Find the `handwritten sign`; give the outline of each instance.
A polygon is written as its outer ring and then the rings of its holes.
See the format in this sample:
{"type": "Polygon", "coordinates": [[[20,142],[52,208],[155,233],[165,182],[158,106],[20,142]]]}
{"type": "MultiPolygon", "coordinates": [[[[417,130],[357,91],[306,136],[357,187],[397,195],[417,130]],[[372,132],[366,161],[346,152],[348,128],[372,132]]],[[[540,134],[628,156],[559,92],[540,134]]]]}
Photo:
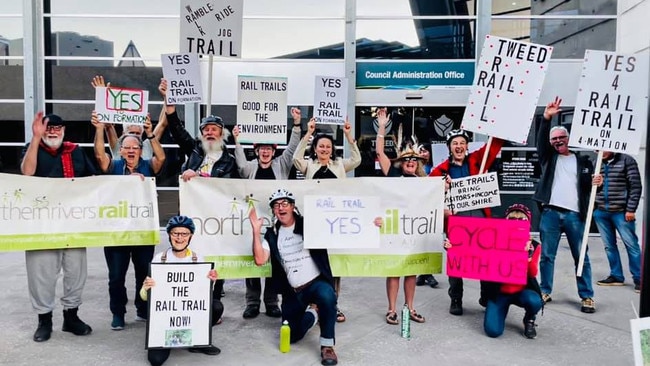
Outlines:
{"type": "Polygon", "coordinates": [[[108,87],[97,87],[95,90],[95,108],[100,122],[118,124],[144,124],[148,111],[148,102],[149,92],[145,90],[108,87]]]}
{"type": "Polygon", "coordinates": [[[239,141],[243,143],[263,143],[286,144],[287,134],[287,79],[282,77],[238,76],[238,100],[237,119],[240,130],[239,141]]]}
{"type": "Polygon", "coordinates": [[[173,264],[151,263],[151,276],[157,283],[150,291],[149,304],[149,313],[147,335],[147,348],[170,348],[199,346],[211,344],[211,282],[207,276],[209,272],[213,267],[214,263],[189,263],[173,264]]]}
{"type": "Polygon", "coordinates": [[[485,174],[471,176],[452,180],[449,193],[447,196],[446,204],[448,208],[455,212],[460,212],[489,207],[501,206],[497,175],[496,171],[485,174]]]}
{"type": "Polygon", "coordinates": [[[243,0],[180,0],[180,52],[219,56],[233,58],[241,58],[241,46],[243,15],[243,0]]]}
{"type": "Polygon", "coordinates": [[[476,68],[476,72],[468,103],[461,124],[461,128],[478,133],[497,137],[519,143],[526,143],[551,56],[552,47],[487,35],[485,40],[479,61],[476,68]]]}
{"type": "Polygon", "coordinates": [[[571,130],[569,145],[594,150],[604,150],[632,154],[638,154],[641,142],[647,123],[648,93],[647,83],[641,82],[648,79],[648,53],[631,55],[625,55],[602,51],[586,50],[571,130]]]}
{"type": "Polygon", "coordinates": [[[162,54],[161,58],[164,78],[167,80],[168,88],[166,95],[166,104],[171,105],[189,103],[199,103],[203,101],[198,54],[183,53],[181,54],[162,54]]]}
{"type": "Polygon", "coordinates": [[[379,228],[374,225],[374,220],[380,212],[380,200],[378,196],[320,196],[306,195],[304,199],[305,222],[304,239],[305,248],[380,248],[380,235],[379,228]]]}
{"type": "Polygon", "coordinates": [[[348,81],[346,78],[322,76],[315,76],[315,97],[313,118],[314,117],[317,123],[342,125],[345,123],[348,91],[348,81]]]}
{"type": "Polygon", "coordinates": [[[451,216],[448,220],[448,236],[452,246],[447,252],[447,275],[451,277],[459,277],[514,284],[525,284],[527,280],[528,254],[526,250],[526,244],[530,237],[530,222],[523,220],[492,219],[469,217],[451,216]]]}

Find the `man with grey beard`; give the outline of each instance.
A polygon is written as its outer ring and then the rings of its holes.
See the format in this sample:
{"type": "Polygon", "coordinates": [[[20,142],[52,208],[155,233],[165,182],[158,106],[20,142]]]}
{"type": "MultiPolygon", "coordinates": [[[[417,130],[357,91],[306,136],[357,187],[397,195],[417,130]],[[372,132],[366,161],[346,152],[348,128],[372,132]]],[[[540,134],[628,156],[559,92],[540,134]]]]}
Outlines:
{"type": "MultiPolygon", "coordinates": [[[[61,299],[64,320],[62,330],[79,336],[90,334],[93,330],[76,315],[81,301],[81,297],[87,276],[86,248],[30,250],[25,252],[28,287],[33,308],[37,311],[39,319],[38,327],[33,336],[34,341],[39,342],[47,341],[51,337],[52,327],[52,314],[55,304],[55,292],[59,272],[63,269],[63,295],[61,299]]],[[[35,115],[32,125],[32,138],[25,148],[21,165],[21,174],[30,176],[68,178],[89,176],[95,174],[95,167],[78,145],[63,141],[65,133],[64,121],[58,116],[53,114],[43,117],[43,111],[35,115]]]]}

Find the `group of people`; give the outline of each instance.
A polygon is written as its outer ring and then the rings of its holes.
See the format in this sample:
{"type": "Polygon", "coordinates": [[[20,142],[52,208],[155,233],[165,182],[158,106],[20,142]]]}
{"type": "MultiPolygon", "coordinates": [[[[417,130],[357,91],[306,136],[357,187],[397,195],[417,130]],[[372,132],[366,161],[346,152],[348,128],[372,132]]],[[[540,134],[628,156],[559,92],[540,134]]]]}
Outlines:
{"type": "MultiPolygon", "coordinates": [[[[302,116],[299,109],[291,108],[293,124],[288,145],[276,158],[277,144],[259,143],[254,145],[255,160],[248,161],[238,139],[240,132],[236,126],[232,131],[235,144],[234,156],[227,152],[226,142],[230,134],[220,117],[212,115],[202,118],[199,137],[193,138],[183,125],[173,105],[165,105],[155,130],[149,117],[143,126],[127,126],[119,139],[113,126],[98,121],[95,113],[90,118],[95,129],[94,164],[76,144],[64,141],[65,123],[59,116],[36,114],[32,126],[32,138],[25,148],[21,168],[23,175],[72,178],[98,174],[154,176],[161,170],[166,158],[159,139],[166,128],[187,158],[180,176],[186,181],[198,176],[207,177],[285,180],[293,166],[307,179],[343,179],[361,163],[361,156],[348,121],[342,128],[350,153],[350,158],[336,157],[334,138],[327,134],[315,134],[316,122],[311,118],[301,139],[302,116]],[[111,147],[111,156],[105,150],[105,133],[111,147]],[[305,151],[311,144],[310,155],[305,159],[305,151]]],[[[623,285],[624,277],[614,231],[620,233],[628,253],[631,273],[637,292],[640,284],[640,249],[634,228],[635,216],[641,193],[640,175],[635,160],[624,154],[604,153],[605,163],[599,175],[594,173],[590,159],[568,149],[568,131],[562,126],[551,127],[551,119],[560,112],[561,100],[557,98],[547,105],[537,135],[537,147],[542,174],[533,198],[540,206],[540,243],[532,239],[521,249],[529,252],[528,283],[522,286],[481,281],[480,304],[486,308],[484,326],[487,335],[493,338],[502,334],[509,304],[525,307],[523,334],[530,339],[536,337],[535,322],[537,312],[552,299],[554,264],[561,233],[565,233],[577,268],[591,185],[599,186],[594,217],[602,235],[611,269],[610,275],[597,283],[604,286],[623,285]]],[[[250,222],[253,233],[252,252],[257,265],[272,263],[272,276],[265,280],[263,296],[261,279],[246,279],[246,306],[242,317],[249,319],[259,316],[262,296],[267,316],[287,319],[292,330],[291,342],[299,341],[316,323],[320,325],[321,363],[334,366],[339,361],[335,352],[335,323],[347,320],[338,306],[341,279],[333,276],[326,250],[303,248],[303,218],[295,205],[295,198],[279,184],[269,201],[276,223],[264,232],[255,210],[251,210],[250,222]]],[[[80,336],[90,334],[93,330],[77,316],[86,277],[86,248],[25,251],[30,298],[39,320],[33,339],[39,343],[51,337],[56,281],[59,272],[63,269],[64,293],[61,299],[64,310],[63,330],[80,336]]],[[[504,141],[497,138],[476,151],[468,152],[470,136],[464,130],[453,130],[445,137],[450,156],[435,168],[431,163],[431,150],[413,139],[398,139],[397,157],[390,159],[384,151],[388,113],[384,107],[377,110],[376,154],[381,172],[389,177],[444,177],[445,182],[482,173],[495,162],[504,141]]],[[[188,248],[195,229],[191,219],[175,215],[166,226],[172,248],[154,256],[154,246],[106,247],[104,251],[108,269],[110,309],[113,315],[111,329],[124,330],[128,298],[125,283],[129,260],[134,263],[136,286],[135,293],[136,321],[147,321],[147,291],[155,285],[154,279],[147,277],[149,262],[200,262],[200,256],[188,248]]],[[[412,321],[423,323],[426,318],[414,309],[415,284],[436,287],[439,282],[430,274],[404,276],[403,284],[406,304],[412,321]]],[[[590,262],[587,254],[581,276],[576,276],[581,312],[595,313],[590,262]]],[[[390,276],[386,281],[388,308],[385,319],[388,324],[399,324],[396,305],[400,280],[390,276]]],[[[450,314],[463,315],[463,278],[449,277],[450,314]]],[[[213,282],[213,325],[221,321],[223,281],[212,271],[208,274],[213,282]]],[[[506,219],[532,220],[532,211],[524,205],[515,204],[506,210],[506,219]]],[[[149,362],[160,366],[169,357],[169,350],[149,350],[149,362]]],[[[461,212],[446,210],[445,215],[491,217],[490,208],[461,212]]],[[[215,355],[220,352],[216,346],[191,348],[189,351],[215,355]]],[[[162,79],[159,90],[165,100],[167,82],[162,79]]],[[[105,86],[103,78],[95,76],[92,86],[105,86]]],[[[454,244],[446,240],[445,249],[453,248],[454,244]]]]}

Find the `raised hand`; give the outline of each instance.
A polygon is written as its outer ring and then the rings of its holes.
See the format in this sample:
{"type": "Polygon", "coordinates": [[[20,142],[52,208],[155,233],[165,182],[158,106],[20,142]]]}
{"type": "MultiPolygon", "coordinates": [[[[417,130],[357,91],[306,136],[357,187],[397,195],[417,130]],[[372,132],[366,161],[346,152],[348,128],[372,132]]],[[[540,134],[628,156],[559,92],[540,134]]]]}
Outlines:
{"type": "Polygon", "coordinates": [[[544,119],[549,120],[551,119],[557,114],[561,111],[560,105],[562,100],[557,96],[556,96],[554,101],[548,103],[544,111],[543,115],[544,119]]]}

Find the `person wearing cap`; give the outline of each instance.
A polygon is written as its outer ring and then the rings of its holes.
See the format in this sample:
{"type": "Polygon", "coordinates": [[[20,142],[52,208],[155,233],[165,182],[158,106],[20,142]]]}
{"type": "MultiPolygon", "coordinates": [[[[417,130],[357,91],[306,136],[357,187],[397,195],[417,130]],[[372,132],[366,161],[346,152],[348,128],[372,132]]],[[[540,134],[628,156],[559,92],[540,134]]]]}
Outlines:
{"type": "Polygon", "coordinates": [[[338,361],[334,348],[335,342],[335,328],[337,312],[337,301],[327,249],[305,249],[303,240],[304,220],[295,206],[295,197],[283,188],[272,193],[269,203],[276,221],[273,227],[267,229],[262,240],[263,219],[258,217],[255,209],[250,210],[249,217],[253,233],[252,249],[256,265],[261,266],[271,261],[273,282],[282,296],[282,318],[288,321],[291,330],[290,337],[291,344],[301,340],[310,329],[318,323],[320,327],[321,365],[336,365],[338,361]],[[318,312],[313,308],[309,304],[316,304],[318,312]]]}
{"type": "MultiPolygon", "coordinates": [[[[288,179],[293,161],[293,155],[300,140],[301,124],[301,111],[297,108],[291,108],[291,114],[293,118],[293,126],[288,144],[280,156],[274,157],[277,148],[277,144],[258,143],[254,144],[254,150],[257,160],[247,161],[244,150],[238,139],[240,130],[237,125],[233,130],[233,135],[235,142],[235,156],[240,176],[246,179],[274,179],[283,180],[288,179]]],[[[261,283],[260,278],[247,278],[245,282],[246,288],[245,299],[247,303],[242,317],[246,319],[256,318],[260,311],[261,283]]],[[[281,317],[282,313],[278,305],[278,294],[274,290],[271,279],[266,278],[264,288],[264,300],[267,316],[274,317],[281,317]]]]}
{"type": "MultiPolygon", "coordinates": [[[[78,309],[82,302],[81,298],[87,276],[87,265],[86,248],[80,248],[36,250],[29,250],[25,252],[28,287],[32,305],[38,314],[38,326],[33,336],[33,341],[42,342],[50,339],[52,331],[52,312],[55,306],[55,295],[59,274],[63,270],[63,295],[61,299],[64,320],[62,330],[79,336],[91,334],[92,328],[78,317],[78,309]]],[[[32,125],[32,138],[23,151],[21,166],[21,174],[29,176],[60,178],[69,178],[90,176],[96,174],[93,163],[78,145],[65,141],[65,125],[61,117],[51,114],[44,117],[43,111],[35,115],[32,125]]]]}
{"type": "MultiPolygon", "coordinates": [[[[537,334],[535,327],[536,315],[543,306],[540,287],[536,279],[541,249],[539,241],[530,238],[525,247],[528,252],[527,284],[523,285],[491,282],[486,287],[485,294],[487,301],[484,319],[484,331],[489,337],[496,338],[503,334],[505,327],[505,321],[511,304],[524,308],[525,312],[523,319],[523,335],[529,339],[535,338],[537,334]]],[[[505,210],[505,218],[509,220],[522,220],[531,221],[532,214],[529,208],[522,204],[513,204],[505,210]]]]}
{"type": "MultiPolygon", "coordinates": [[[[126,246],[104,247],[104,253],[108,270],[109,304],[112,315],[111,330],[122,330],[125,326],[126,305],[128,301],[127,291],[125,286],[126,274],[131,260],[133,263],[136,283],[134,304],[136,308],[136,321],[146,321],[148,312],[148,304],[137,296],[143,281],[147,274],[149,264],[153,257],[155,246],[151,245],[137,245],[133,246],[126,246]]],[[[94,151],[100,169],[104,174],[119,175],[138,175],[142,177],[153,177],[160,172],[165,160],[165,155],[162,147],[156,136],[149,140],[154,154],[151,159],[143,159],[143,143],[139,136],[127,134],[122,136],[119,140],[120,158],[111,159],[105,150],[104,135],[106,124],[99,122],[97,114],[94,110],[90,121],[95,128],[94,151]]],[[[147,116],[144,128],[148,135],[152,135],[152,124],[149,116],[147,116]]]]}
{"type": "MultiPolygon", "coordinates": [[[[190,243],[195,230],[195,226],[192,219],[186,216],[179,215],[171,218],[166,226],[170,247],[159,253],[153,258],[152,263],[191,263],[204,262],[204,258],[189,248],[190,243]]],[[[148,360],[152,366],[160,366],[168,359],[171,349],[148,349],[148,360]]],[[[223,313],[224,307],[220,300],[213,299],[211,311],[212,326],[216,325],[223,313]]],[[[139,293],[141,299],[146,302],[149,296],[148,291],[155,286],[155,280],[148,275],[142,283],[139,293]]],[[[206,347],[190,347],[188,350],[193,353],[201,353],[214,356],[220,354],[221,350],[212,344],[206,347]]],[[[210,280],[216,283],[218,276],[216,269],[211,269],[207,275],[210,280]]]]}
{"type": "MultiPolygon", "coordinates": [[[[423,168],[423,159],[419,152],[420,148],[415,142],[406,144],[404,148],[400,150],[401,142],[399,142],[398,149],[398,155],[395,161],[400,167],[395,167],[384,151],[384,137],[386,124],[388,120],[386,109],[380,108],[377,115],[378,129],[376,140],[376,153],[380,168],[384,175],[390,177],[422,177],[426,176],[423,168]]],[[[388,300],[388,310],[386,314],[386,323],[394,325],[399,325],[396,304],[399,288],[399,277],[388,277],[386,280],[386,288],[388,300]]],[[[426,319],[414,309],[414,300],[416,284],[416,275],[404,276],[403,285],[405,301],[410,311],[410,319],[415,322],[420,323],[424,323],[426,319]]]]}
{"type": "MultiPolygon", "coordinates": [[[[470,153],[468,152],[469,142],[469,135],[463,129],[456,129],[449,132],[446,137],[446,141],[449,152],[449,158],[441,163],[432,170],[429,176],[441,176],[445,177],[448,184],[454,179],[462,178],[486,172],[480,172],[482,162],[485,154],[487,154],[486,164],[485,165],[486,171],[495,161],[505,140],[494,137],[488,151],[487,144],[475,151],[470,153]]],[[[458,277],[448,277],[450,286],[448,292],[451,302],[449,310],[450,314],[459,316],[463,314],[462,300],[463,294],[463,279],[458,277]]],[[[459,216],[484,217],[491,217],[491,210],[487,208],[452,213],[459,216]]],[[[485,307],[485,301],[482,294],[478,302],[485,307]]]]}
{"type": "MultiPolygon", "coordinates": [[[[588,157],[569,150],[569,132],[562,126],[551,127],[552,118],[560,112],[561,99],[557,96],[554,101],[548,103],[543,113],[543,119],[538,128],[537,139],[537,150],[541,172],[541,176],[533,197],[540,207],[541,214],[539,227],[542,250],[540,262],[540,285],[543,299],[545,303],[552,301],[551,294],[553,287],[554,265],[562,232],[565,233],[574,262],[575,274],[578,266],[592,182],[593,166],[588,157]]],[[[589,255],[585,252],[584,264],[581,276],[575,276],[581,304],[580,310],[585,313],[594,313],[596,309],[593,297],[592,276],[589,255]]]]}
{"type": "MultiPolygon", "coordinates": [[[[361,164],[361,154],[354,138],[351,132],[351,126],[347,118],[343,128],[343,132],[350,148],[350,158],[341,158],[336,156],[334,139],[330,135],[323,133],[314,136],[311,142],[311,150],[309,159],[304,158],[306,148],[316,129],[316,121],[312,117],[308,123],[308,128],[305,135],[301,140],[293,156],[294,166],[304,175],[305,179],[327,179],[346,178],[346,173],[351,172],[361,164]]],[[[334,277],[334,283],[337,296],[340,295],[340,277],[334,277]]],[[[337,322],[342,322],[346,321],[346,315],[341,311],[337,309],[337,322]]]]}

